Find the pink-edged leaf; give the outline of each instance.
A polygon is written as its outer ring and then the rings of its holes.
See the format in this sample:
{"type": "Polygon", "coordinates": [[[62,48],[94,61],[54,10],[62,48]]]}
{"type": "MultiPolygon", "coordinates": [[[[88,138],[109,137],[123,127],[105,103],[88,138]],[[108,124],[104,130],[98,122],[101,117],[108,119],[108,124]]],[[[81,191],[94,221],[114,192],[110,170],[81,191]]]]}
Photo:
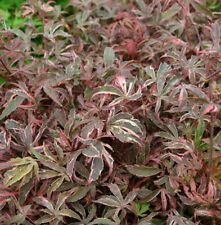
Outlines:
{"type": "Polygon", "coordinates": [[[196,215],[201,216],[206,216],[213,217],[214,215],[214,211],[212,210],[206,210],[200,209],[196,209],[196,215]]]}
{"type": "Polygon", "coordinates": [[[57,210],[60,209],[60,208],[64,203],[70,196],[72,193],[73,192],[77,189],[75,188],[74,188],[69,191],[63,192],[59,194],[58,199],[56,203],[55,209],[57,210]]]}
{"type": "Polygon", "coordinates": [[[203,194],[206,192],[207,179],[206,178],[205,174],[203,174],[203,176],[201,178],[200,184],[197,190],[198,193],[203,194]]]}
{"type": "Polygon", "coordinates": [[[59,97],[57,93],[54,89],[54,88],[51,87],[47,85],[45,85],[44,87],[43,85],[44,92],[56,103],[60,106],[62,107],[62,105],[59,100],[59,97]]]}
{"type": "Polygon", "coordinates": [[[12,98],[11,100],[6,107],[2,112],[0,116],[0,120],[4,119],[5,117],[10,115],[13,111],[15,111],[20,104],[25,100],[25,98],[20,96],[16,96],[13,100],[12,98]]]}
{"type": "Polygon", "coordinates": [[[194,192],[196,192],[196,185],[194,179],[192,178],[190,182],[191,191],[194,192]]]}
{"type": "Polygon", "coordinates": [[[0,197],[4,197],[15,196],[13,195],[18,194],[18,192],[8,192],[6,191],[2,192],[1,190],[0,195],[0,197]]]}
{"type": "Polygon", "coordinates": [[[37,197],[33,199],[35,202],[47,208],[52,212],[54,212],[54,208],[51,202],[44,197],[42,196],[38,197],[37,197]]]}
{"type": "Polygon", "coordinates": [[[141,177],[147,177],[155,175],[161,172],[162,170],[158,168],[144,166],[142,165],[126,165],[126,167],[129,173],[130,173],[136,176],[141,177]]]}
{"type": "Polygon", "coordinates": [[[120,86],[124,93],[125,95],[127,92],[127,83],[125,77],[121,76],[117,76],[115,77],[116,81],[116,83],[119,87],[120,86]]]}
{"type": "Polygon", "coordinates": [[[187,99],[188,95],[188,94],[185,88],[183,87],[182,86],[179,96],[179,106],[180,108],[183,104],[182,103],[187,99]]]}
{"type": "Polygon", "coordinates": [[[112,183],[108,185],[108,186],[110,190],[113,194],[118,200],[118,201],[123,202],[123,197],[119,188],[117,184],[114,184],[112,183]]]}
{"type": "Polygon", "coordinates": [[[67,170],[67,174],[70,178],[71,180],[74,170],[75,163],[78,157],[82,152],[83,151],[79,150],[75,152],[70,156],[70,160],[67,164],[67,168],[66,166],[67,170]]]}
{"type": "Polygon", "coordinates": [[[177,190],[179,188],[179,184],[174,177],[170,176],[169,177],[169,182],[171,187],[175,190],[177,190]]]}
{"type": "Polygon", "coordinates": [[[114,161],[112,157],[108,152],[108,151],[105,150],[105,147],[103,150],[103,155],[107,163],[109,168],[109,172],[107,176],[103,179],[103,182],[107,180],[110,175],[112,174],[113,168],[113,163],[114,161]]]}
{"type": "Polygon", "coordinates": [[[213,183],[213,181],[210,181],[208,185],[208,191],[206,197],[207,195],[207,199],[211,204],[213,202],[216,195],[216,184],[213,183]]]}
{"type": "Polygon", "coordinates": [[[111,95],[122,96],[125,94],[119,90],[121,89],[119,89],[113,86],[102,86],[104,87],[99,87],[94,90],[91,94],[91,98],[95,97],[97,95],[109,94],[111,95]]]}
{"type": "Polygon", "coordinates": [[[81,221],[81,218],[77,213],[70,209],[62,209],[59,211],[59,215],[64,216],[70,217],[78,220],[81,221]]]}
{"type": "Polygon", "coordinates": [[[169,201],[171,205],[173,208],[174,209],[176,209],[176,199],[172,196],[169,194],[167,194],[167,196],[169,199],[169,201]]]}
{"type": "Polygon", "coordinates": [[[60,135],[59,142],[62,146],[66,147],[70,147],[70,144],[67,138],[63,132],[61,131],[60,130],[59,135],[60,135]]]}
{"type": "Polygon", "coordinates": [[[195,205],[196,203],[188,198],[179,194],[177,194],[182,202],[186,205],[195,205]]]}
{"type": "Polygon", "coordinates": [[[97,180],[101,173],[104,167],[104,164],[102,158],[98,157],[94,157],[92,162],[90,175],[89,177],[88,184],[89,184],[93,181],[97,180]]]}
{"type": "Polygon", "coordinates": [[[85,197],[89,190],[89,187],[87,186],[79,186],[73,189],[75,190],[73,191],[74,193],[69,197],[67,201],[70,202],[76,202],[85,197]]]}
{"type": "Polygon", "coordinates": [[[215,105],[211,104],[208,104],[202,114],[202,116],[207,114],[208,113],[213,112],[217,112],[218,110],[218,109],[215,105]]]}

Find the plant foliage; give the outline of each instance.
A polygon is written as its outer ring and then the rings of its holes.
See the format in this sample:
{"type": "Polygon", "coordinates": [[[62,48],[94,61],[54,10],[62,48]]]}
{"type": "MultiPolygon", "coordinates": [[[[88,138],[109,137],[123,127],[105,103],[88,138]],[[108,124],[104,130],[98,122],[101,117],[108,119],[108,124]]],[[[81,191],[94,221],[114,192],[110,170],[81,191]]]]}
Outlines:
{"type": "Polygon", "coordinates": [[[123,225],[129,224],[148,225],[174,225],[221,224],[221,84],[220,80],[221,74],[221,32],[220,1],[176,0],[81,0],[59,1],[28,0],[15,2],[11,6],[8,1],[2,1],[0,35],[0,203],[0,224],[11,224],[92,225],[96,224],[123,225]]]}

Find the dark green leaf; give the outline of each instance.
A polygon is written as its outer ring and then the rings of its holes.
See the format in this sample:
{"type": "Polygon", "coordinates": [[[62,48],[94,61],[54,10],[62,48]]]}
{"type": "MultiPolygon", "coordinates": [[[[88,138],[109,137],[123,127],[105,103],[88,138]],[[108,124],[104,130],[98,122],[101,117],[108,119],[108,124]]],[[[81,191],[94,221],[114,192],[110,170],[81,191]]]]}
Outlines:
{"type": "Polygon", "coordinates": [[[161,172],[162,170],[158,168],[149,167],[140,165],[131,166],[133,165],[127,165],[126,167],[127,169],[130,173],[139,177],[147,177],[155,175],[161,172]]]}
{"type": "Polygon", "coordinates": [[[1,120],[12,113],[12,112],[16,110],[17,108],[25,99],[24,97],[17,96],[12,100],[10,101],[6,108],[5,108],[0,116],[0,120],[1,120]]]}

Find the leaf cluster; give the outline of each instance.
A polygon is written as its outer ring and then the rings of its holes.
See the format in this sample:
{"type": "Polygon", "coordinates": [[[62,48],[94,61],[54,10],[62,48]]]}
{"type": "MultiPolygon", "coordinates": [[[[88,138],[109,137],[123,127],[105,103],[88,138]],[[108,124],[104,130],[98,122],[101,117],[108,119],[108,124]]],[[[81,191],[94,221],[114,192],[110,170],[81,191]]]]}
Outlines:
{"type": "Polygon", "coordinates": [[[107,224],[114,225],[127,224],[150,225],[221,224],[221,196],[221,69],[221,22],[219,1],[177,0],[158,1],[144,0],[81,0],[59,1],[28,0],[14,2],[14,9],[9,7],[8,0],[0,12],[2,17],[0,29],[0,178],[0,224],[21,224],[82,225],[107,224]],[[14,11],[17,16],[12,20],[14,11]]]}

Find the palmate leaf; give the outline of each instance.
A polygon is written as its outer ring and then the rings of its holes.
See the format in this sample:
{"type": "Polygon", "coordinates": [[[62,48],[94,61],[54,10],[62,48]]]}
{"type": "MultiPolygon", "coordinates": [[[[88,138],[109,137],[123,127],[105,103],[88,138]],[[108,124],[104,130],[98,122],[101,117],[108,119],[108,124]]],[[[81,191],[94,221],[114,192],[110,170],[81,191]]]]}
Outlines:
{"type": "Polygon", "coordinates": [[[92,134],[96,129],[97,133],[98,138],[101,134],[103,129],[104,124],[100,119],[96,118],[94,118],[94,119],[83,127],[81,133],[81,137],[85,139],[89,139],[91,134],[92,134]]]}
{"type": "Polygon", "coordinates": [[[74,171],[77,158],[82,154],[87,157],[92,158],[93,158],[91,166],[91,170],[88,179],[88,184],[89,184],[93,181],[97,180],[103,170],[104,166],[104,164],[103,160],[106,160],[107,163],[109,168],[109,172],[108,176],[112,173],[113,167],[113,159],[106,149],[105,150],[106,144],[102,143],[104,142],[97,141],[96,142],[91,144],[87,147],[83,149],[79,150],[73,154],[72,155],[70,160],[67,165],[67,173],[69,177],[73,177],[72,176],[76,177],[75,170],[74,171]]]}
{"type": "Polygon", "coordinates": [[[122,142],[127,142],[136,143],[140,145],[141,147],[143,144],[143,140],[145,136],[145,130],[144,128],[137,119],[134,118],[131,114],[125,113],[119,113],[111,118],[108,124],[107,129],[107,133],[111,133],[118,139],[122,142]]]}
{"type": "Polygon", "coordinates": [[[141,91],[141,87],[139,85],[137,91],[135,91],[135,86],[137,79],[135,79],[127,81],[125,77],[121,76],[116,76],[116,84],[118,87],[113,86],[109,85],[96,88],[95,90],[91,92],[90,97],[93,98],[98,95],[108,94],[116,96],[118,96],[108,104],[108,107],[112,107],[116,105],[125,100],[130,101],[135,101],[141,97],[142,95],[141,91]]]}
{"type": "Polygon", "coordinates": [[[112,195],[106,195],[102,196],[97,200],[94,202],[98,203],[115,208],[114,211],[115,211],[114,216],[113,218],[117,218],[118,214],[121,210],[126,210],[124,209],[132,210],[131,205],[130,205],[138,194],[137,191],[130,191],[124,199],[119,188],[117,184],[108,184],[110,185],[106,185],[110,188],[110,191],[114,194],[112,195]]]}

